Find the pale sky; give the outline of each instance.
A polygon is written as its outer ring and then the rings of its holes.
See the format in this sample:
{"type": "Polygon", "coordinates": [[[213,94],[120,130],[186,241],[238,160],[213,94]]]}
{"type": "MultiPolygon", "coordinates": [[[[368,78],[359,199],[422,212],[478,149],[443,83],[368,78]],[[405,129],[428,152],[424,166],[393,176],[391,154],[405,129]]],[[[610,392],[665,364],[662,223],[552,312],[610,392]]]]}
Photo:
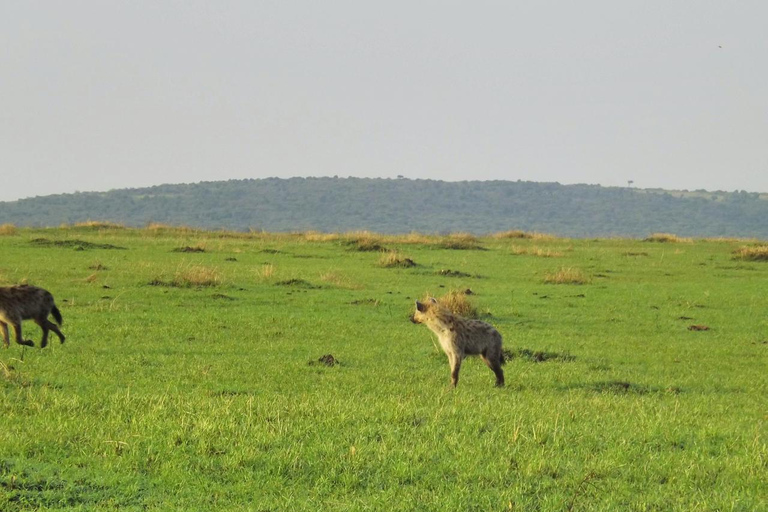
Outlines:
{"type": "Polygon", "coordinates": [[[765,0],[561,1],[326,1],[64,1],[0,0],[0,201],[40,195],[229,179],[306,176],[408,177],[454,181],[503,179],[626,186],[629,179],[642,188],[768,191],[768,4],[765,0]]]}

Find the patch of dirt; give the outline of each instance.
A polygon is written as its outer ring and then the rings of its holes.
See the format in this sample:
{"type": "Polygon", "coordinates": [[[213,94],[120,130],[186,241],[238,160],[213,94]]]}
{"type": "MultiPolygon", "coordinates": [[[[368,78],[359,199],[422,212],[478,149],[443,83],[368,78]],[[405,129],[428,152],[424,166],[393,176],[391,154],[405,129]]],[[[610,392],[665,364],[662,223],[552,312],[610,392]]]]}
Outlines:
{"type": "Polygon", "coordinates": [[[97,264],[95,264],[88,267],[90,270],[94,270],[101,271],[109,270],[108,267],[105,266],[99,263],[97,264]]]}
{"type": "Polygon", "coordinates": [[[683,393],[683,389],[677,386],[660,387],[658,386],[649,386],[632,383],[628,381],[618,380],[612,380],[608,381],[602,381],[590,384],[584,386],[580,386],[595,392],[604,393],[610,393],[620,395],[629,394],[644,395],[652,393],[663,394],[670,394],[677,395],[683,393]]]}
{"type": "Polygon", "coordinates": [[[75,250],[100,249],[128,250],[127,248],[113,245],[111,244],[99,244],[77,239],[67,240],[52,240],[45,238],[36,238],[31,240],[30,239],[30,244],[42,247],[59,247],[72,248],[75,250]]]}
{"type": "Polygon", "coordinates": [[[685,316],[681,316],[677,319],[680,320],[694,320],[692,319],[694,318],[685,316]]]}
{"type": "Polygon", "coordinates": [[[700,325],[692,325],[688,327],[689,332],[690,331],[707,331],[711,328],[705,325],[704,325],[698,324],[700,325]]]}
{"type": "Polygon", "coordinates": [[[171,251],[172,252],[191,253],[202,253],[206,252],[204,248],[198,246],[198,247],[185,246],[183,247],[176,248],[171,251]]]}
{"type": "Polygon", "coordinates": [[[316,289],[320,288],[320,287],[302,279],[297,279],[292,279],[281,281],[274,283],[278,286],[283,286],[299,288],[308,289],[316,289]]]}
{"type": "Polygon", "coordinates": [[[350,302],[351,305],[363,305],[378,306],[380,303],[380,301],[376,299],[369,298],[367,299],[361,299],[350,302]]]}
{"type": "Polygon", "coordinates": [[[307,364],[311,366],[318,365],[323,365],[328,367],[332,367],[341,364],[332,354],[325,354],[315,361],[316,360],[310,360],[307,364]]]}
{"type": "Polygon", "coordinates": [[[225,261],[232,262],[236,262],[238,261],[237,258],[233,257],[232,257],[225,258],[225,261]]]}
{"type": "Polygon", "coordinates": [[[639,394],[646,394],[650,391],[647,387],[631,383],[627,381],[615,380],[605,381],[595,383],[590,386],[591,389],[597,392],[605,393],[624,394],[630,393],[639,394]]]}
{"type": "Polygon", "coordinates": [[[346,243],[349,249],[349,250],[363,252],[386,252],[388,249],[385,247],[374,241],[364,240],[353,240],[346,243]]]}
{"type": "Polygon", "coordinates": [[[575,361],[576,357],[566,353],[561,353],[541,351],[535,351],[528,349],[513,349],[515,350],[503,349],[503,355],[506,360],[511,360],[517,358],[521,358],[531,362],[537,363],[550,361],[565,362],[575,361]]]}
{"type": "Polygon", "coordinates": [[[437,275],[448,277],[473,277],[472,275],[467,273],[455,270],[447,269],[441,269],[436,272],[437,275]]]}
{"type": "Polygon", "coordinates": [[[455,240],[447,240],[437,244],[436,247],[449,250],[471,250],[486,251],[487,249],[478,243],[473,241],[455,240]]]}
{"type": "Polygon", "coordinates": [[[216,293],[218,294],[213,294],[211,297],[214,299],[220,299],[224,300],[233,301],[237,299],[235,298],[224,294],[216,293]]]}

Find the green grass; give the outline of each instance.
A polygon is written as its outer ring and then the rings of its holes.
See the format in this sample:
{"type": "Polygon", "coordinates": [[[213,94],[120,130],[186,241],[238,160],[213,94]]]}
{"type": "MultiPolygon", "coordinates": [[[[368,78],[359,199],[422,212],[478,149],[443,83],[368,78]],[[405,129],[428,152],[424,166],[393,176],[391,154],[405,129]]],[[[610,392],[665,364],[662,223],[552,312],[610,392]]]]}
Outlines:
{"type": "MultiPolygon", "coordinates": [[[[385,268],[377,251],[349,250],[361,236],[236,234],[164,227],[145,230],[96,225],[42,230],[14,229],[0,236],[0,285],[27,281],[51,290],[63,314],[67,344],[31,349],[14,344],[0,356],[0,510],[326,510],[751,511],[768,509],[768,378],[767,262],[733,260],[733,252],[744,242],[695,240],[684,244],[651,244],[637,240],[570,240],[551,238],[375,237],[376,244],[409,256],[418,266],[385,268]],[[458,388],[451,391],[448,364],[427,328],[408,322],[415,299],[470,288],[472,304],[505,336],[507,388],[493,388],[494,376],[478,359],[465,362],[458,388]],[[544,276],[575,267],[591,278],[585,285],[547,284],[544,276]],[[201,269],[216,279],[197,281],[186,272],[201,269]],[[318,360],[330,353],[338,364],[329,367],[318,360]],[[178,247],[205,247],[203,252],[177,252],[178,247]],[[707,331],[688,331],[693,324],[710,327],[707,331]]],[[[25,333],[39,343],[39,327],[25,321],[25,333]]]]}

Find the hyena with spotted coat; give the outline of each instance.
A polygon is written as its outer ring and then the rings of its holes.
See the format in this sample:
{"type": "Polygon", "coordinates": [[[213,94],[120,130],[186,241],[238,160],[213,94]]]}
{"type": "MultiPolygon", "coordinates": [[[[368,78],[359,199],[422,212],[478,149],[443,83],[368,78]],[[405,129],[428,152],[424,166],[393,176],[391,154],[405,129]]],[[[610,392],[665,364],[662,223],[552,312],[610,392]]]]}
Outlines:
{"type": "Polygon", "coordinates": [[[424,324],[437,335],[440,345],[448,357],[451,370],[451,382],[453,387],[457,386],[462,360],[469,355],[479,355],[496,376],[496,386],[500,387],[505,385],[503,372],[501,366],[504,362],[502,350],[502,336],[491,324],[477,320],[464,318],[453,313],[439,304],[436,299],[432,298],[428,301],[423,303],[416,300],[416,310],[410,319],[415,323],[420,323],[424,324]]]}
{"type": "Polygon", "coordinates": [[[65,342],[65,337],[56,324],[49,321],[48,316],[52,314],[58,325],[62,325],[62,316],[55,304],[52,294],[46,290],[38,287],[27,285],[20,285],[8,287],[0,287],[0,330],[2,330],[4,346],[9,347],[9,335],[8,324],[13,327],[15,335],[15,341],[19,344],[27,346],[34,346],[34,342],[30,340],[25,340],[22,335],[22,320],[33,319],[41,328],[43,332],[41,348],[47,345],[49,331],[53,331],[59,338],[61,343],[65,342]]]}

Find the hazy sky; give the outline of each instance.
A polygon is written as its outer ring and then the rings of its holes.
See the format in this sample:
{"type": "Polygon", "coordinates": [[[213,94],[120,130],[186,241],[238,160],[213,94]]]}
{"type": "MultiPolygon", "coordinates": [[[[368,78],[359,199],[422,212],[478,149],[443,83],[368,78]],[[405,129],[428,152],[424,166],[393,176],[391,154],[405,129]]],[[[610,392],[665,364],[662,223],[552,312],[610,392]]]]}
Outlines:
{"type": "Polygon", "coordinates": [[[731,2],[702,0],[624,1],[332,1],[60,1],[0,0],[0,200],[58,193],[240,178],[311,176],[409,177],[449,180],[529,180],[626,186],[698,189],[768,191],[768,3],[764,0],[731,2]]]}

